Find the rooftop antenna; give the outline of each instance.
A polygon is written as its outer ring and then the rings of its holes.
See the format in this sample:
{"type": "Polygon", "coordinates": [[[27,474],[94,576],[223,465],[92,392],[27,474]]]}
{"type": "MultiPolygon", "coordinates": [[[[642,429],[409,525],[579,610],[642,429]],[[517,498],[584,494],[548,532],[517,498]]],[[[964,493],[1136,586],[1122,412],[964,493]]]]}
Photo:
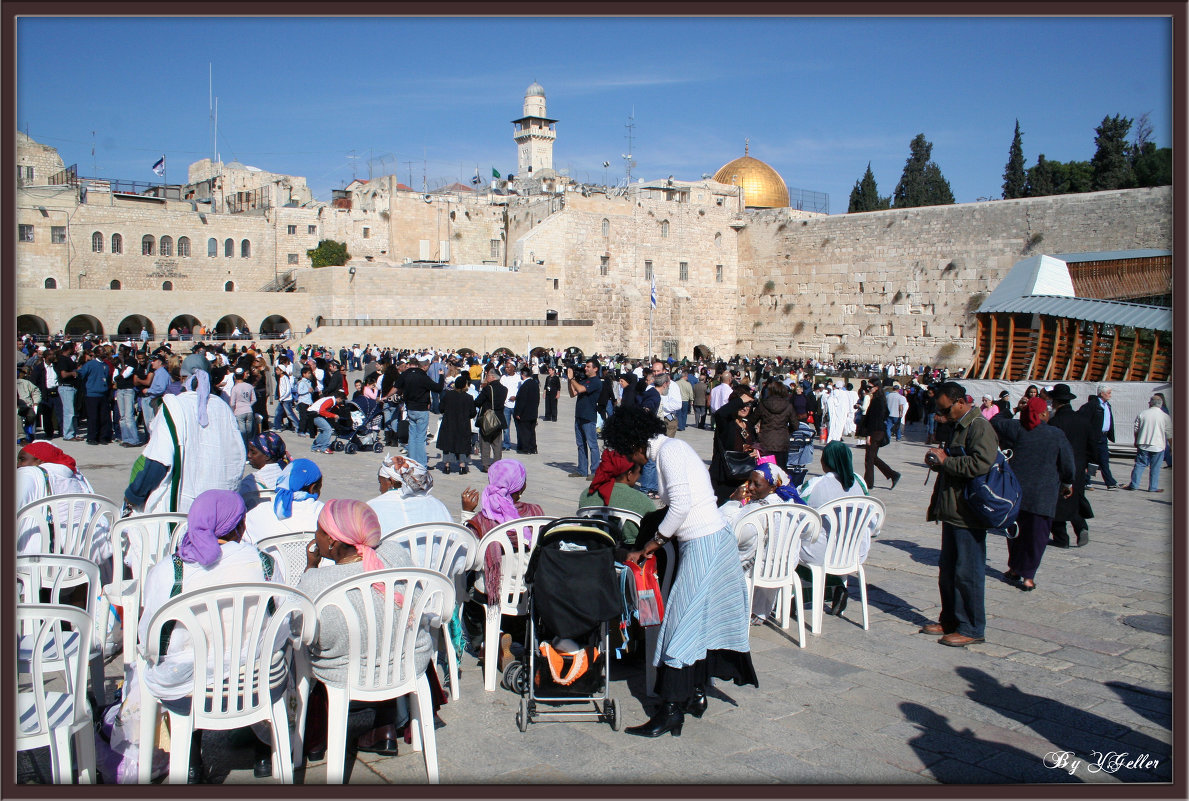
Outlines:
{"type": "Polygon", "coordinates": [[[634,105],[625,127],[628,131],[625,137],[628,141],[629,145],[627,154],[621,154],[621,157],[625,160],[626,178],[628,184],[630,184],[632,176],[631,171],[635,163],[632,159],[633,135],[634,123],[634,105]]]}
{"type": "Polygon", "coordinates": [[[351,161],[352,165],[353,177],[353,181],[356,180],[356,161],[358,157],[355,153],[354,148],[347,157],[351,161]]]}
{"type": "Polygon", "coordinates": [[[427,148],[423,148],[423,192],[428,192],[427,173],[427,148]]]}
{"type": "Polygon", "coordinates": [[[413,178],[412,167],[415,163],[415,160],[411,160],[403,163],[408,167],[408,186],[411,191],[412,188],[413,178]]]}

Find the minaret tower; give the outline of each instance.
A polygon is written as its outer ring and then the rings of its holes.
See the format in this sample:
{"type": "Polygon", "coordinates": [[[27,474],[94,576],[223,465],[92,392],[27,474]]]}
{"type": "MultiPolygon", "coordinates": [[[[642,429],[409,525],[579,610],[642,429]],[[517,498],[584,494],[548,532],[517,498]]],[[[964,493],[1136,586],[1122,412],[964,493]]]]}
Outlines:
{"type": "Polygon", "coordinates": [[[523,179],[534,177],[534,173],[546,168],[552,168],[553,143],[556,137],[555,125],[557,121],[546,117],[546,101],[543,87],[534,81],[526,90],[523,108],[523,117],[512,121],[514,126],[514,139],[517,145],[518,155],[518,170],[517,177],[523,179]]]}

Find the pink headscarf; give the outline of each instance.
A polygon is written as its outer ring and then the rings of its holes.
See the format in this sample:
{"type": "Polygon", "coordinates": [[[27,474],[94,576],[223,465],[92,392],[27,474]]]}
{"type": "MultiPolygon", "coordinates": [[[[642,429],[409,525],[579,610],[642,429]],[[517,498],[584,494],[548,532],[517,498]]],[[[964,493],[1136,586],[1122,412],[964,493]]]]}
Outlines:
{"type": "Polygon", "coordinates": [[[481,501],[481,510],[484,515],[498,524],[517,519],[520,515],[511,496],[523,489],[526,483],[526,470],[523,464],[514,459],[502,459],[493,463],[488,470],[488,484],[483,491],[481,501]]]}
{"type": "MultiPolygon", "coordinates": [[[[374,550],[381,540],[381,527],[375,511],[367,504],[358,500],[336,499],[325,503],[318,519],[318,526],[333,539],[355,547],[362,558],[362,567],[365,573],[380,570],[386,567],[374,550]]],[[[386,591],[384,583],[374,583],[372,587],[382,594],[386,591]]],[[[404,602],[400,593],[395,593],[397,606],[404,602]]]]}

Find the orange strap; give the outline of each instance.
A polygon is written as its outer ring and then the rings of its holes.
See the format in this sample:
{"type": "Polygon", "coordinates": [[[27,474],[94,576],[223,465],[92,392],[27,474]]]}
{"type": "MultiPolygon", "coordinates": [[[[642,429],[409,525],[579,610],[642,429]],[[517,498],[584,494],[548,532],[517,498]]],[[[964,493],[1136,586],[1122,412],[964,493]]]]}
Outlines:
{"type": "MultiPolygon", "coordinates": [[[[555,682],[563,686],[568,686],[585,673],[588,667],[587,654],[587,648],[571,655],[573,659],[570,669],[564,677],[560,675],[564,665],[564,656],[548,643],[541,643],[539,649],[542,655],[549,664],[551,674],[555,682]]],[[[592,659],[597,660],[599,656],[598,648],[594,646],[592,659]]]]}

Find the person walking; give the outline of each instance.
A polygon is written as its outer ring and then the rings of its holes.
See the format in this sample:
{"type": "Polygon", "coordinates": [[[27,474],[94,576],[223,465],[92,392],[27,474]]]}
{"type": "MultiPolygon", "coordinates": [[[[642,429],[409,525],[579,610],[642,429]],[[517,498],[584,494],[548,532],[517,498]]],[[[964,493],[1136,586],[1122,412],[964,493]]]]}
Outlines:
{"type": "Polygon", "coordinates": [[[1110,402],[1112,389],[1104,384],[1098,384],[1096,396],[1088,400],[1079,410],[1091,423],[1099,436],[1096,453],[1091,463],[1098,465],[1107,490],[1114,490],[1119,486],[1110,471],[1109,460],[1109,444],[1115,441],[1114,415],[1110,402]]]}
{"type": "MultiPolygon", "coordinates": [[[[504,414],[504,405],[508,390],[501,382],[497,371],[493,368],[487,371],[476,401],[477,411],[480,418],[487,409],[494,410],[504,428],[509,424],[504,414]]],[[[488,438],[480,430],[479,439],[481,463],[480,471],[486,473],[492,464],[501,460],[503,449],[501,436],[503,432],[502,428],[488,438]]]]}
{"type": "Polygon", "coordinates": [[[1048,394],[1053,408],[1046,424],[1063,432],[1071,447],[1075,465],[1073,492],[1069,497],[1059,497],[1053,517],[1049,546],[1058,548],[1081,547],[1089,543],[1088,524],[1085,519],[1093,515],[1085,496],[1088,463],[1096,452],[1098,435],[1084,416],[1074,411],[1071,404],[1076,397],[1067,384],[1056,384],[1048,394]],[[1076,538],[1076,543],[1071,543],[1066,524],[1072,524],[1076,538]]]}
{"type": "Polygon", "coordinates": [[[889,443],[887,422],[889,418],[889,412],[884,391],[877,383],[867,388],[869,402],[859,424],[859,432],[866,435],[866,450],[864,464],[864,482],[868,488],[874,487],[874,476],[876,467],[890,482],[893,490],[902,476],[878,456],[879,449],[889,443]]]}
{"type": "Polygon", "coordinates": [[[437,446],[442,450],[443,458],[442,472],[448,474],[452,461],[456,463],[460,474],[465,474],[470,471],[468,465],[471,452],[471,421],[475,416],[475,404],[468,390],[469,383],[467,375],[459,374],[453,381],[452,388],[442,394],[440,405],[442,417],[438,432],[437,446]]]}
{"type": "Polygon", "coordinates": [[[521,382],[517,390],[516,402],[513,407],[513,416],[516,426],[517,452],[523,454],[537,454],[536,426],[540,402],[540,384],[530,368],[526,365],[520,369],[521,382]]]}
{"type": "Polygon", "coordinates": [[[1163,398],[1154,394],[1150,399],[1148,408],[1136,418],[1134,426],[1134,442],[1136,449],[1136,457],[1129,484],[1124,487],[1125,490],[1138,490],[1145,468],[1149,471],[1148,491],[1154,493],[1164,492],[1159,486],[1159,478],[1166,448],[1171,438],[1171,418],[1163,409],[1163,398]]]}

